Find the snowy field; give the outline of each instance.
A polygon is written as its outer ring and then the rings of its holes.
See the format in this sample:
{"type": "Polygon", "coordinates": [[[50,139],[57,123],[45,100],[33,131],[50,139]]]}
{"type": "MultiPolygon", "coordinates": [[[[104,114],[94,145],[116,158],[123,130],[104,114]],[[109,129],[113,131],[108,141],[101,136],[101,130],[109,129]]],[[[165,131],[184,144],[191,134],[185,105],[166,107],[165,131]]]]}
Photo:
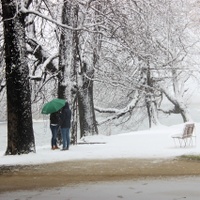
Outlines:
{"type": "MultiPolygon", "coordinates": [[[[171,126],[161,126],[153,128],[149,130],[145,130],[133,132],[117,134],[108,136],[106,135],[90,136],[84,138],[84,141],[88,142],[92,142],[103,143],[101,144],[85,144],[71,145],[69,151],[51,150],[50,146],[51,134],[49,127],[48,121],[41,120],[43,121],[34,122],[34,130],[36,146],[36,153],[31,153],[27,155],[7,156],[4,155],[6,148],[7,142],[6,129],[6,123],[1,123],[0,126],[0,165],[32,164],[49,163],[60,161],[63,161],[81,159],[99,159],[122,158],[169,158],[186,154],[200,154],[200,139],[199,135],[200,129],[200,123],[195,123],[196,127],[195,131],[196,135],[196,146],[181,148],[175,145],[171,135],[182,132],[184,124],[180,124],[171,126]]],[[[82,142],[82,140],[78,142],[82,142]]]]}

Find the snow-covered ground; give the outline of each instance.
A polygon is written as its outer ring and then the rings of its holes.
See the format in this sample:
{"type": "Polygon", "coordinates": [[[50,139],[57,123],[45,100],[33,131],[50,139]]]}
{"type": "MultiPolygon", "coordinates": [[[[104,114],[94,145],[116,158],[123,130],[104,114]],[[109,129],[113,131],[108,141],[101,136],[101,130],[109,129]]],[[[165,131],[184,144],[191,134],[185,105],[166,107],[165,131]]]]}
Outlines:
{"type": "Polygon", "coordinates": [[[184,124],[180,124],[171,126],[161,126],[153,128],[149,130],[145,130],[133,132],[110,135],[109,136],[105,135],[91,136],[85,137],[83,141],[90,142],[96,142],[101,144],[79,144],[70,146],[70,151],[51,150],[50,146],[51,134],[49,127],[48,121],[41,121],[34,122],[34,130],[36,146],[36,153],[31,153],[27,155],[5,156],[4,154],[6,149],[7,143],[7,137],[6,124],[1,122],[0,127],[0,165],[32,164],[49,163],[60,161],[72,160],[79,159],[99,159],[122,158],[168,158],[177,156],[185,154],[200,154],[200,140],[199,136],[200,128],[200,123],[195,123],[196,127],[195,131],[196,133],[196,146],[191,147],[181,148],[175,145],[171,135],[182,132],[184,124]]]}

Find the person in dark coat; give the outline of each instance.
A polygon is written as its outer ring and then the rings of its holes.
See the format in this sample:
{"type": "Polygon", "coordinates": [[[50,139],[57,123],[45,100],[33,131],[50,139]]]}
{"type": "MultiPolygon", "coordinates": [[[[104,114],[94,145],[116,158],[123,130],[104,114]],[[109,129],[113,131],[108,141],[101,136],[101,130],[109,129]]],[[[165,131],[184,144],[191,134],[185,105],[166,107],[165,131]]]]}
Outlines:
{"type": "Polygon", "coordinates": [[[60,127],[61,125],[61,131],[63,143],[63,149],[61,150],[68,150],[70,145],[70,135],[71,119],[71,111],[69,107],[69,104],[66,102],[65,106],[62,108],[61,117],[61,122],[60,127]]]}
{"type": "Polygon", "coordinates": [[[51,113],[50,116],[50,128],[52,133],[51,144],[52,150],[59,149],[59,147],[57,145],[57,135],[59,127],[60,115],[60,111],[56,111],[58,112],[51,113]]]}

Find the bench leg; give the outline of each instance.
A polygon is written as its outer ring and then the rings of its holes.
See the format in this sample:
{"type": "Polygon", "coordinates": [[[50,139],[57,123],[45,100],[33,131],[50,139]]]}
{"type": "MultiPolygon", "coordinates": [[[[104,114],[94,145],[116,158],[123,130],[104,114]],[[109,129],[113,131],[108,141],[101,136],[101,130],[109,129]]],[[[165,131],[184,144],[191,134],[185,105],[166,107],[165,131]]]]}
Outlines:
{"type": "Polygon", "coordinates": [[[196,139],[194,136],[194,140],[193,142],[193,137],[188,137],[190,138],[185,138],[184,140],[185,146],[184,147],[189,146],[193,147],[191,146],[196,146],[196,139]]]}
{"type": "Polygon", "coordinates": [[[190,146],[196,146],[196,136],[192,136],[191,138],[190,136],[190,146]]]}
{"type": "Polygon", "coordinates": [[[179,147],[185,147],[186,145],[186,141],[184,139],[180,138],[173,138],[174,140],[175,147],[176,146],[178,146],[176,140],[177,139],[179,144],[179,147]]]}
{"type": "Polygon", "coordinates": [[[180,147],[192,146],[196,146],[196,136],[191,136],[193,137],[184,138],[175,138],[177,137],[173,138],[174,140],[174,142],[175,146],[178,146],[176,140],[177,139],[180,147]]]}
{"type": "Polygon", "coordinates": [[[178,138],[173,138],[175,146],[177,147],[178,145],[176,141],[177,141],[178,139],[179,146],[181,146],[181,144],[179,140],[178,138]],[[176,140],[176,139],[177,139],[177,140],[176,140]]]}

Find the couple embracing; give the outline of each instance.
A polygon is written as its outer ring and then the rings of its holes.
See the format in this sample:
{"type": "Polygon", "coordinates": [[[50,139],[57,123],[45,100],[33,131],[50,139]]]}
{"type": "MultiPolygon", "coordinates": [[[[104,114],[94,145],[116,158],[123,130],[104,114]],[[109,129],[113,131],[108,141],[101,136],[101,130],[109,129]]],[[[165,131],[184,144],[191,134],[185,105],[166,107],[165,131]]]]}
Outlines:
{"type": "Polygon", "coordinates": [[[61,130],[61,134],[63,143],[63,147],[62,150],[68,150],[70,145],[70,136],[71,118],[71,110],[70,110],[68,102],[66,102],[64,107],[60,110],[51,114],[50,117],[50,127],[52,134],[51,142],[52,150],[59,149],[59,148],[57,145],[57,134],[60,127],[61,130]]]}

